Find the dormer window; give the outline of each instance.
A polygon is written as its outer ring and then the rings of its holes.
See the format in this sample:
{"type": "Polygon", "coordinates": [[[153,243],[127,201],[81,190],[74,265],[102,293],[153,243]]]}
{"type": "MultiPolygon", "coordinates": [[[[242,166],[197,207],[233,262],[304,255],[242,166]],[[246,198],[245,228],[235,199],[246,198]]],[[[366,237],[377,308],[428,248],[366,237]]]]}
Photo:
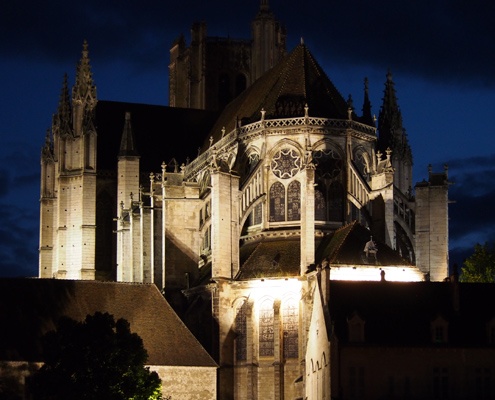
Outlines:
{"type": "Polygon", "coordinates": [[[356,312],[352,316],[347,319],[348,331],[348,338],[349,342],[356,343],[360,343],[364,342],[365,338],[364,333],[364,328],[365,322],[356,312]]]}
{"type": "Polygon", "coordinates": [[[437,316],[431,323],[431,339],[433,343],[439,344],[448,342],[448,321],[441,316],[437,316]]]}

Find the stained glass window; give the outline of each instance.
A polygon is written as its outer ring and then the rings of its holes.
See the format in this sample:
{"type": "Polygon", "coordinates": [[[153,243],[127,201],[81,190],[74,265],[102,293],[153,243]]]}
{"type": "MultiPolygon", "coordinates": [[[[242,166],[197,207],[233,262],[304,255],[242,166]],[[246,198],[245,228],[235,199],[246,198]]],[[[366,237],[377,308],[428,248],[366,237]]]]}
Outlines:
{"type": "Polygon", "coordinates": [[[298,358],[298,328],[299,322],[297,305],[295,301],[290,301],[285,303],[283,307],[283,316],[282,314],[283,322],[283,350],[284,358],[298,358]]]}
{"type": "Polygon", "coordinates": [[[274,321],[274,312],[272,302],[267,300],[262,303],[259,314],[259,354],[261,357],[266,356],[274,356],[274,331],[273,327],[274,321]]]}
{"type": "Polygon", "coordinates": [[[300,220],[301,206],[301,198],[300,194],[301,190],[301,186],[298,181],[294,181],[289,184],[288,189],[288,201],[287,220],[289,221],[300,220]]]}
{"type": "Polygon", "coordinates": [[[244,302],[236,308],[235,326],[236,334],[236,360],[241,361],[245,361],[247,358],[246,352],[247,338],[246,312],[247,303],[246,302],[244,302]]]}
{"type": "Polygon", "coordinates": [[[285,221],[285,189],[283,185],[279,182],[275,182],[270,189],[270,222],[285,221]]]}
{"type": "Polygon", "coordinates": [[[286,148],[278,151],[273,158],[271,164],[271,168],[273,172],[278,178],[283,179],[287,179],[292,177],[296,175],[299,171],[301,169],[302,161],[298,152],[294,149],[286,148]]]}

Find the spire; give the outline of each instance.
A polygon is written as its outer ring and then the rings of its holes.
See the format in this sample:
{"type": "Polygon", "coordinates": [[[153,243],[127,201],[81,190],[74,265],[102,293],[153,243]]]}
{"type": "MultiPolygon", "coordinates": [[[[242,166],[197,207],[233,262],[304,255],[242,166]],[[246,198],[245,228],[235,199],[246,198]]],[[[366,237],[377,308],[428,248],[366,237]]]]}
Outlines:
{"type": "Polygon", "coordinates": [[[88,44],[86,40],[83,43],[82,56],[77,67],[75,85],[72,94],[73,101],[80,101],[86,104],[86,108],[93,108],[96,104],[96,88],[93,81],[89,57],[88,44]]]}
{"type": "Polygon", "coordinates": [[[364,96],[362,112],[363,112],[362,117],[362,122],[369,125],[374,126],[375,126],[375,122],[372,115],[371,110],[371,103],[369,97],[369,88],[368,86],[369,82],[367,76],[364,80],[364,96]]]}
{"type": "Polygon", "coordinates": [[[125,116],[125,120],[124,127],[121,140],[119,155],[119,157],[126,157],[130,156],[134,157],[139,155],[135,148],[134,137],[131,122],[131,116],[130,112],[126,112],[125,116]]]}
{"type": "Polygon", "coordinates": [[[52,160],[53,162],[54,158],[54,154],[53,139],[52,139],[50,130],[48,129],[45,136],[45,142],[42,148],[41,155],[42,162],[43,161],[52,160]]]}
{"type": "Polygon", "coordinates": [[[380,150],[384,151],[389,148],[402,159],[407,158],[412,159],[412,155],[405,130],[403,127],[402,116],[398,103],[391,72],[389,70],[386,76],[386,80],[383,100],[378,120],[378,125],[379,137],[378,146],[380,150]]]}
{"type": "Polygon", "coordinates": [[[74,133],[77,136],[88,130],[95,130],[93,122],[94,122],[94,111],[97,103],[96,88],[93,81],[90,63],[87,40],[84,40],[83,45],[82,56],[77,67],[75,84],[72,91],[72,102],[74,109],[74,119],[74,133]]]}
{"type": "Polygon", "coordinates": [[[71,123],[72,117],[70,100],[69,93],[68,82],[68,78],[67,74],[64,74],[64,77],[58,105],[57,113],[53,117],[53,123],[52,121],[53,131],[54,135],[68,135],[72,133],[71,123]]]}

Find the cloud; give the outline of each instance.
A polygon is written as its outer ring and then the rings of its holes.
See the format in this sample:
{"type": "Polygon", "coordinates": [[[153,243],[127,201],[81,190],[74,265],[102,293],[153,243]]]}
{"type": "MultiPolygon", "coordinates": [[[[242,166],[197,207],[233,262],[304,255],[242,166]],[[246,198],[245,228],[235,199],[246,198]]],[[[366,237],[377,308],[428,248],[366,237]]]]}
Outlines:
{"type": "Polygon", "coordinates": [[[449,207],[449,217],[451,260],[461,265],[463,260],[473,252],[475,243],[495,243],[495,217],[493,213],[487,212],[495,202],[495,154],[485,157],[474,157],[463,159],[456,159],[448,161],[449,171],[449,178],[454,182],[449,191],[449,199],[453,202],[449,207]]]}
{"type": "MultiPolygon", "coordinates": [[[[298,42],[300,36],[306,37],[321,54],[323,60],[338,63],[361,65],[365,64],[421,76],[430,80],[449,83],[469,79],[471,84],[493,87],[495,80],[492,69],[495,57],[492,44],[495,37],[495,25],[491,22],[495,11],[495,3],[487,1],[468,2],[460,0],[446,2],[421,0],[402,2],[394,0],[330,2],[306,1],[303,7],[297,0],[271,0],[270,6],[276,16],[286,27],[291,42],[289,49],[298,42]]],[[[131,62],[138,67],[163,68],[168,59],[167,49],[180,33],[187,33],[195,20],[206,20],[209,34],[246,38],[250,37],[250,23],[258,10],[257,3],[241,2],[234,5],[228,0],[212,0],[208,2],[185,0],[171,4],[163,1],[100,1],[68,2],[59,0],[47,2],[25,1],[5,2],[0,19],[0,34],[7,39],[0,42],[0,54],[19,57],[35,57],[58,61],[74,61],[74,48],[79,48],[85,38],[89,41],[92,51],[99,59],[108,61],[123,60],[131,62]]]]}

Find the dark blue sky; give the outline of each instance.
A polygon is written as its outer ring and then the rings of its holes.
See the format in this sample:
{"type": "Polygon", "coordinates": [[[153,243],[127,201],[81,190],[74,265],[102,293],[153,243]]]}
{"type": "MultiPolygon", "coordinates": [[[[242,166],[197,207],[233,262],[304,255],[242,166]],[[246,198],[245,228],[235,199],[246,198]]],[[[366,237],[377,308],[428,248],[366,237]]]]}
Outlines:
{"type": "MultiPolygon", "coordinates": [[[[287,29],[289,50],[295,47],[301,37],[345,98],[351,93],[358,113],[362,105],[364,76],[369,78],[373,112],[378,116],[387,70],[392,72],[406,130],[413,150],[415,182],[427,178],[428,163],[438,172],[447,164],[451,181],[450,231],[451,263],[461,263],[472,251],[474,243],[495,242],[495,218],[489,210],[495,199],[495,161],[493,111],[495,104],[495,1],[431,0],[399,1],[395,0],[323,2],[314,0],[270,0],[270,7],[287,29]]],[[[57,105],[65,72],[72,86],[84,39],[88,40],[93,73],[99,99],[167,105],[169,48],[181,32],[189,39],[189,28],[194,21],[206,21],[209,35],[250,38],[250,22],[259,8],[259,0],[243,1],[222,0],[173,2],[152,0],[90,0],[82,2],[18,0],[3,3],[0,15],[0,170],[0,276],[37,276],[38,258],[39,157],[45,134],[57,105]]]]}

